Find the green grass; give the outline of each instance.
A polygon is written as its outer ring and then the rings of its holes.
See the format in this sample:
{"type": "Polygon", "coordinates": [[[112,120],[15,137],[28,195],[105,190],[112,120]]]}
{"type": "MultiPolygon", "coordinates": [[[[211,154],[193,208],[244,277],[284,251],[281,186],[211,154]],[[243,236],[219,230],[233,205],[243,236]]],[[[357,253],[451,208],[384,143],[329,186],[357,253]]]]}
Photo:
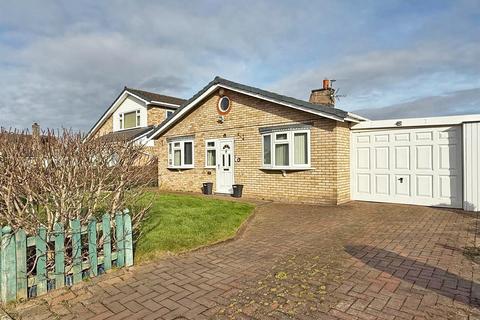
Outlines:
{"type": "Polygon", "coordinates": [[[168,252],[177,253],[189,250],[230,238],[235,235],[236,231],[251,213],[254,207],[252,204],[215,199],[206,197],[185,195],[153,193],[153,204],[147,217],[142,226],[142,232],[135,249],[135,258],[137,262],[145,261],[168,252]]]}

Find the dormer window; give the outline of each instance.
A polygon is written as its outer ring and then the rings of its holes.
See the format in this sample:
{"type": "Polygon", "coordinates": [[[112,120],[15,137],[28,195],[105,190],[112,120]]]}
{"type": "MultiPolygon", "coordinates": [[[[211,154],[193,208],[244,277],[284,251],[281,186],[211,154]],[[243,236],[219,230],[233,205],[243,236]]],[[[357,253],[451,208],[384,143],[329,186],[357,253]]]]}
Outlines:
{"type": "Polygon", "coordinates": [[[140,127],[141,123],[140,110],[137,110],[132,112],[120,113],[119,116],[119,127],[121,130],[124,129],[128,129],[133,128],[140,127]]]}

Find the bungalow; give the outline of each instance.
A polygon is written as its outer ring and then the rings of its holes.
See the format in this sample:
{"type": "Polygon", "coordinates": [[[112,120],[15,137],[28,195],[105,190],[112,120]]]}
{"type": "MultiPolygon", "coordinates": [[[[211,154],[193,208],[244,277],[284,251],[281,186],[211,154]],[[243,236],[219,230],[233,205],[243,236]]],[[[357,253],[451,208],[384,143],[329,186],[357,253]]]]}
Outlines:
{"type": "MultiPolygon", "coordinates": [[[[340,204],[352,200],[376,201],[460,208],[473,211],[480,211],[480,115],[371,121],[358,115],[335,108],[335,93],[328,80],[324,81],[322,89],[311,90],[309,101],[300,100],[216,77],[190,99],[171,108],[176,111],[165,118],[158,117],[138,126],[143,131],[133,134],[134,138],[148,145],[151,151],[158,159],[159,188],[163,190],[200,192],[204,182],[212,182],[216,193],[231,194],[234,184],[244,184],[243,194],[247,197],[319,204],[340,204]]],[[[112,131],[112,127],[102,131],[101,127],[111,122],[116,133],[124,124],[126,111],[119,110],[120,96],[88,135],[96,136],[103,132],[112,131]]],[[[121,95],[133,94],[135,99],[141,99],[147,109],[153,101],[126,89],[121,95]]]]}
{"type": "Polygon", "coordinates": [[[367,119],[334,107],[334,91],[326,80],[323,89],[312,90],[309,102],[287,97],[217,77],[179,108],[172,116],[154,128],[148,139],[155,140],[154,151],[159,161],[159,179],[160,189],[199,192],[203,182],[212,182],[216,193],[232,193],[232,184],[244,184],[244,196],[258,198],[327,204],[340,204],[350,200],[350,188],[349,151],[351,125],[367,119]]]}

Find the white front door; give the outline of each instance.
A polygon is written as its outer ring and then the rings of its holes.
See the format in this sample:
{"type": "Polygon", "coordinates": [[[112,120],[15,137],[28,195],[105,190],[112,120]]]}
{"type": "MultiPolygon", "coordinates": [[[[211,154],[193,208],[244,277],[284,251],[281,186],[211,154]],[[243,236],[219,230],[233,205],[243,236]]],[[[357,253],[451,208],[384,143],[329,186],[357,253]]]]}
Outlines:
{"type": "Polygon", "coordinates": [[[216,192],[221,193],[226,193],[230,194],[233,192],[234,176],[234,144],[233,139],[222,139],[218,140],[217,147],[217,157],[216,161],[217,165],[216,176],[216,192]]]}
{"type": "Polygon", "coordinates": [[[411,128],[405,129],[385,129],[357,131],[352,132],[352,199],[357,200],[413,204],[458,208],[462,207],[462,140],[460,126],[448,127],[411,128]]]}

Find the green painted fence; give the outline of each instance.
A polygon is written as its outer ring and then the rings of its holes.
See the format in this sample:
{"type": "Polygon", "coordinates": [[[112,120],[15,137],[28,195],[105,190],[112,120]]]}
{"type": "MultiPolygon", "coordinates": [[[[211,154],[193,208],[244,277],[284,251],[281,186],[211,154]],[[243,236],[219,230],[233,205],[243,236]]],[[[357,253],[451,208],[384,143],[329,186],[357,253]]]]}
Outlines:
{"type": "Polygon", "coordinates": [[[108,213],[104,215],[99,223],[93,218],[86,226],[82,226],[78,219],[72,220],[67,227],[59,223],[55,224],[52,232],[48,232],[44,227],[39,228],[36,236],[28,237],[23,229],[14,232],[10,226],[0,227],[0,302],[5,303],[26,299],[44,294],[51,290],[79,283],[86,278],[95,277],[109,270],[113,267],[133,266],[133,246],[131,217],[126,209],[123,213],[116,214],[113,220],[108,213]],[[103,247],[98,247],[99,242],[103,247]],[[72,262],[67,264],[67,260],[72,262]]]}

